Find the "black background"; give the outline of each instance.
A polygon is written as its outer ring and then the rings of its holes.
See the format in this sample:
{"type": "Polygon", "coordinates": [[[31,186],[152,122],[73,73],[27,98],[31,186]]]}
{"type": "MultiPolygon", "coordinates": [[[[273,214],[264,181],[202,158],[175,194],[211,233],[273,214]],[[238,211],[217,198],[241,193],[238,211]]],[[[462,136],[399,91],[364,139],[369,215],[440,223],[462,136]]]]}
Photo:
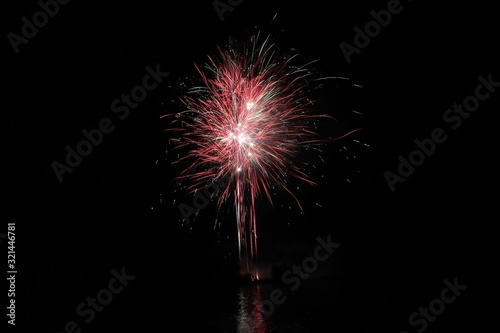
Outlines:
{"type": "MultiPolygon", "coordinates": [[[[190,229],[179,222],[180,216],[175,205],[159,204],[159,194],[170,203],[172,182],[178,170],[170,167],[170,156],[165,160],[168,139],[160,115],[176,111],[173,88],[195,73],[193,63],[202,63],[231,37],[243,38],[259,27],[274,34],[281,48],[295,48],[306,61],[319,60],[313,67],[320,75],[350,77],[350,81],[326,82],[317,108],[338,118],[336,134],[361,127],[350,139],[330,144],[323,153],[326,162],[320,166],[318,188],[299,191],[307,218],[288,211],[289,198],[277,198],[276,210],[261,204],[267,224],[262,235],[263,259],[297,263],[313,249],[316,237],[331,234],[342,246],[330,268],[332,273],[353,282],[342,307],[346,320],[338,325],[337,332],[399,332],[408,328],[407,316],[439,295],[443,279],[457,279],[470,287],[427,331],[451,332],[461,330],[480,331],[491,318],[492,308],[485,303],[495,285],[488,283],[494,263],[492,249],[496,219],[496,116],[498,91],[454,132],[441,120],[445,110],[474,92],[480,74],[498,81],[498,20],[493,4],[451,2],[443,4],[421,1],[403,2],[404,9],[348,65],[338,45],[343,41],[353,44],[355,25],[361,28],[371,19],[370,11],[386,8],[386,1],[310,1],[297,3],[274,1],[244,1],[220,21],[210,1],[144,2],[83,2],[71,1],[16,54],[6,37],[2,45],[4,109],[4,186],[3,231],[8,221],[17,223],[16,240],[18,275],[18,324],[30,326],[42,332],[60,332],[67,321],[75,319],[75,306],[108,284],[111,269],[125,268],[137,278],[97,319],[84,328],[84,332],[182,331],[168,321],[183,312],[195,319],[204,317],[191,294],[179,292],[179,286],[208,283],[223,289],[213,277],[224,267],[224,248],[216,241],[231,234],[230,226],[218,234],[213,229],[215,206],[209,206],[190,229]],[[435,127],[445,128],[449,138],[392,194],[383,176],[386,169],[396,173],[399,155],[407,156],[415,147],[412,140],[427,138],[435,127]],[[64,162],[66,144],[74,147],[82,138],[81,130],[94,128],[108,116],[117,128],[59,184],[50,164],[55,160],[64,162]],[[142,82],[146,66],[158,65],[171,75],[122,121],[109,109],[112,101],[142,82]]],[[[35,1],[15,3],[4,4],[2,33],[20,33],[23,15],[29,18],[40,8],[35,1]]],[[[221,220],[231,221],[229,208],[221,220]]]]}

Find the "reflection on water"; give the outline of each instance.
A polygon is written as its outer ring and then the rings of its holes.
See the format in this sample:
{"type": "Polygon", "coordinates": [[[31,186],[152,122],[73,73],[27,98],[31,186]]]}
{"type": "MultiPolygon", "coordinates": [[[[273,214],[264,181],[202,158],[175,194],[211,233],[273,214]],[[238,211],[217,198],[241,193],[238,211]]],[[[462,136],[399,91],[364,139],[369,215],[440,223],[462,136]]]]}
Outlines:
{"type": "Polygon", "coordinates": [[[262,303],[264,299],[262,289],[266,289],[257,284],[256,285],[242,286],[240,289],[238,296],[238,304],[236,317],[237,323],[237,333],[265,333],[270,332],[270,326],[263,313],[263,305],[262,303]]]}
{"type": "Polygon", "coordinates": [[[341,284],[335,281],[325,280],[309,280],[301,283],[299,288],[292,290],[286,284],[278,283],[241,284],[227,283],[217,285],[203,286],[199,289],[191,290],[187,296],[182,290],[179,294],[185,299],[194,300],[187,312],[181,307],[179,322],[185,327],[184,332],[245,333],[302,333],[332,331],[343,321],[350,321],[354,320],[346,316],[344,303],[340,299],[341,284]],[[283,291],[284,302],[275,305],[273,310],[270,300],[273,290],[279,290],[283,291]]]}

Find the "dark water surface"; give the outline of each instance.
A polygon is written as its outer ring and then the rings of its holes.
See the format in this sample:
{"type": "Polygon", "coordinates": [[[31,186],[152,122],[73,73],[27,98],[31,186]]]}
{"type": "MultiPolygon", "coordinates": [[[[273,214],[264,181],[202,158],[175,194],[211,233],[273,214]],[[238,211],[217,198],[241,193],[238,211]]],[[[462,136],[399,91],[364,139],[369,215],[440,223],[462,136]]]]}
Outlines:
{"type": "MultiPolygon", "coordinates": [[[[423,325],[409,325],[408,318],[412,313],[418,311],[420,306],[428,306],[429,302],[438,297],[444,286],[442,281],[433,278],[376,276],[363,278],[346,277],[303,281],[295,291],[290,290],[290,285],[276,283],[179,286],[174,287],[170,294],[142,295],[137,296],[157,299],[150,303],[139,301],[146,306],[140,306],[134,316],[139,315],[142,331],[154,331],[163,332],[167,326],[174,332],[221,332],[233,333],[302,332],[417,332],[423,325]],[[271,312],[269,305],[270,294],[277,289],[282,290],[286,299],[271,312]]],[[[468,289],[451,304],[446,305],[445,311],[420,332],[452,332],[456,328],[464,328],[465,322],[470,323],[472,319],[473,298],[476,291],[468,289]]]]}

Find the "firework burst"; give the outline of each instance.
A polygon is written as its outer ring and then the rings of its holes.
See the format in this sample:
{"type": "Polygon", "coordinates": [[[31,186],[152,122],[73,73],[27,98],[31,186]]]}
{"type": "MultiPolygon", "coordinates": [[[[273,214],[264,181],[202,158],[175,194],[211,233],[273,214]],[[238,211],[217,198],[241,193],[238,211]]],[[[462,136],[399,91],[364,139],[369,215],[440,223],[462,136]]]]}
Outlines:
{"type": "Polygon", "coordinates": [[[185,147],[188,152],[178,160],[187,164],[179,178],[189,180],[191,191],[217,179],[224,179],[228,185],[221,189],[217,200],[218,210],[225,203],[231,201],[235,207],[241,268],[243,273],[258,279],[258,272],[254,265],[258,254],[257,235],[256,200],[264,195],[272,204],[271,191],[275,188],[281,188],[295,199],[300,209],[300,204],[287,185],[289,177],[297,178],[309,184],[314,184],[300,166],[298,157],[306,148],[324,141],[316,134],[314,123],[322,118],[331,118],[327,115],[319,115],[311,112],[313,101],[308,98],[313,80],[311,72],[306,68],[307,64],[299,66],[292,64],[298,60],[298,54],[293,52],[283,55],[269,37],[261,39],[258,33],[246,43],[229,45],[227,49],[220,49],[218,58],[208,57],[209,61],[201,68],[195,65],[200,76],[201,84],[191,88],[181,99],[186,110],[176,114],[168,129],[177,133],[175,141],[177,148],[185,147]]]}

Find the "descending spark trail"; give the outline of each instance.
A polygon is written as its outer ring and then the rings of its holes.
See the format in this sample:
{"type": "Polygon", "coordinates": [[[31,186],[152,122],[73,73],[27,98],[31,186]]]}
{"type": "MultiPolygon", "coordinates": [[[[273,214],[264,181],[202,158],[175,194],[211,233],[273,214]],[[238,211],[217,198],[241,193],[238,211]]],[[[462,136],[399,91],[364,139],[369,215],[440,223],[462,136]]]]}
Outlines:
{"type": "Polygon", "coordinates": [[[195,65],[203,83],[192,88],[181,99],[187,110],[177,114],[169,129],[181,135],[174,141],[181,147],[189,149],[188,153],[180,158],[179,162],[185,161],[188,165],[179,177],[191,181],[191,189],[217,179],[226,179],[228,184],[219,194],[217,205],[219,210],[223,203],[234,197],[240,258],[242,272],[258,279],[258,272],[253,265],[258,255],[257,236],[256,198],[264,194],[272,204],[271,191],[274,187],[281,188],[291,195],[302,209],[297,199],[287,186],[287,179],[292,176],[310,184],[314,184],[294,161],[305,148],[323,141],[317,138],[313,124],[321,118],[331,118],[326,115],[316,115],[309,112],[313,102],[307,96],[312,81],[311,74],[304,66],[295,66],[291,63],[296,60],[297,54],[280,55],[277,46],[271,42],[269,37],[262,39],[258,34],[251,37],[249,43],[229,46],[226,50],[219,49],[219,59],[209,57],[209,62],[202,68],[195,65]]]}

